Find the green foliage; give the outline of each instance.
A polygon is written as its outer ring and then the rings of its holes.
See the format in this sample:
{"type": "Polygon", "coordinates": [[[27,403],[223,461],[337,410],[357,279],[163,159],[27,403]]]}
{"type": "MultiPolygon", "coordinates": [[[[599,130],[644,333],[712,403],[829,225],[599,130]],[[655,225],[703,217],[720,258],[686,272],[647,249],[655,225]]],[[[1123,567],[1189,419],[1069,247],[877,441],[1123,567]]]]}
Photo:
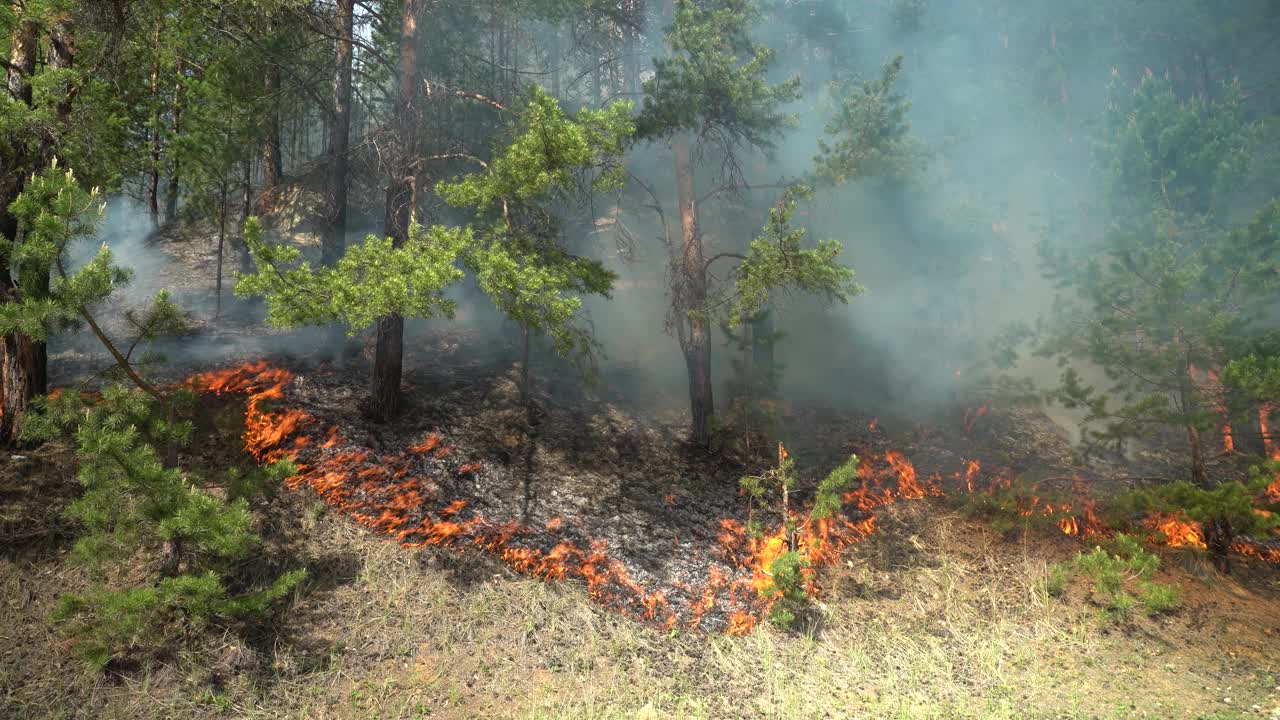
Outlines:
{"type": "Polygon", "coordinates": [[[513,139],[484,170],[454,181],[437,183],[437,192],[454,207],[472,207],[479,211],[489,210],[495,203],[534,202],[553,194],[575,190],[579,174],[595,172],[590,186],[597,191],[607,191],[620,186],[626,174],[620,162],[626,140],[634,133],[631,102],[619,101],[600,109],[582,108],[573,119],[566,117],[557,100],[540,87],[533,86],[518,120],[513,139]]]}
{"type": "Polygon", "coordinates": [[[1155,513],[1182,515],[1200,524],[1223,523],[1237,534],[1264,536],[1280,525],[1280,518],[1274,514],[1266,515],[1256,511],[1257,500],[1280,471],[1280,462],[1270,461],[1254,465],[1245,479],[1222,483],[1211,489],[1205,489],[1183,481],[1134,490],[1120,495],[1107,504],[1109,519],[1118,525],[1155,513]]]}
{"type": "Polygon", "coordinates": [[[830,472],[815,488],[815,498],[805,518],[792,510],[789,496],[796,483],[795,462],[779,443],[778,464],[759,475],[746,476],[740,479],[741,492],[748,498],[748,532],[758,538],[762,528],[754,509],[773,499],[782,524],[784,541],[788,548],[778,555],[765,570],[771,581],[759,591],[763,596],[774,599],[770,614],[770,621],[781,627],[791,626],[809,602],[803,570],[811,566],[810,560],[797,544],[797,532],[800,527],[830,517],[843,506],[843,494],[852,488],[856,479],[859,460],[856,455],[830,472]]]}
{"type": "Polygon", "coordinates": [[[1173,585],[1148,582],[1139,582],[1139,597],[1146,611],[1151,614],[1157,614],[1169,611],[1177,607],[1180,601],[1178,588],[1173,585]]]}
{"type": "Polygon", "coordinates": [[[860,178],[902,176],[917,162],[916,154],[907,137],[909,127],[907,116],[911,104],[894,88],[902,69],[903,57],[899,55],[884,65],[878,78],[860,83],[852,80],[835,81],[831,90],[837,104],[834,116],[826,125],[825,133],[831,140],[819,139],[819,153],[814,159],[818,176],[837,184],[860,178]]]}
{"type": "Polygon", "coordinates": [[[414,223],[402,248],[393,247],[392,239],[368,235],[363,243],[351,246],[335,266],[313,269],[307,261],[289,268],[301,254],[295,247],[266,243],[258,218],[248,218],[243,234],[257,265],[257,272],[239,277],[236,292],[240,296],[265,295],[268,307],[267,321],[277,326],[324,325],[337,321],[345,322],[353,333],[392,313],[412,317],[452,316],[455,303],[444,296],[445,287],[463,278],[455,263],[460,253],[473,241],[470,229],[435,226],[425,229],[414,223]]]}
{"type": "MultiPolygon", "coordinates": [[[[18,268],[17,297],[0,304],[0,333],[22,332],[35,339],[46,341],[52,330],[78,327],[90,308],[101,303],[130,282],[132,271],[114,264],[113,254],[104,244],[90,260],[71,272],[66,271],[68,254],[76,242],[94,236],[104,208],[98,203],[98,190],[86,191],[79,185],[73,171],[60,169],[55,161],[49,168],[30,178],[24,190],[10,207],[24,236],[21,243],[0,239],[0,256],[18,268]]],[[[161,291],[144,307],[125,310],[123,319],[136,338],[130,350],[124,354],[125,361],[132,360],[132,348],[161,336],[178,333],[186,328],[185,319],[166,291],[161,291]]]]}
{"type": "Polygon", "coordinates": [[[1050,597],[1059,597],[1064,594],[1071,580],[1074,576],[1074,568],[1069,564],[1059,563],[1049,565],[1047,574],[1043,581],[1043,587],[1046,594],[1050,597]]]}
{"type": "Polygon", "coordinates": [[[843,247],[835,240],[821,240],[815,249],[802,249],[801,242],[807,232],[803,228],[790,227],[797,200],[811,198],[811,191],[803,186],[794,186],[786,191],[778,206],[770,210],[770,219],[761,236],[752,241],[749,253],[736,270],[735,294],[728,311],[728,321],[731,329],[736,327],[741,318],[757,314],[768,303],[771,293],[783,289],[795,289],[847,304],[850,298],[862,292],[862,288],[853,281],[853,270],[837,261],[843,247]]]}
{"type": "MultiPolygon", "coordinates": [[[[1113,87],[1096,154],[1106,195],[1097,237],[1051,236],[1040,246],[1044,271],[1074,297],[1061,298],[1041,354],[1058,357],[1067,368],[1050,398],[1087,411],[1085,443],[1121,445],[1127,438],[1147,436],[1165,426],[1183,427],[1191,441],[1217,424],[1223,400],[1217,390],[1194,377],[1195,373],[1226,368],[1259,332],[1258,322],[1268,317],[1280,287],[1280,209],[1275,202],[1258,208],[1243,207],[1240,201],[1260,137],[1258,124],[1247,120],[1238,87],[1228,86],[1220,101],[1178,100],[1169,81],[1149,76],[1130,94],[1113,87]],[[1104,369],[1109,382],[1104,388],[1086,384],[1075,367],[1083,362],[1104,369]],[[1238,218],[1251,214],[1252,220],[1239,224],[1238,218]]],[[[1204,483],[1203,461],[1192,462],[1192,480],[1204,483]]],[[[1233,379],[1248,385],[1249,366],[1237,366],[1233,379]]],[[[1190,451],[1193,459],[1204,454],[1197,446],[1190,451]]]]}
{"type": "Polygon", "coordinates": [[[792,550],[781,554],[771,563],[767,571],[771,580],[769,586],[763,589],[762,593],[775,599],[770,609],[769,619],[776,627],[787,628],[792,626],[800,613],[808,606],[809,599],[805,589],[803,570],[808,564],[799,552],[792,550]]]}
{"type": "Polygon", "coordinates": [[[830,517],[842,507],[844,494],[852,489],[858,476],[859,459],[855,454],[844,463],[832,470],[816,487],[814,503],[810,511],[810,518],[818,520],[830,517]]]}
{"type": "MultiPolygon", "coordinates": [[[[146,563],[148,579],[139,586],[119,588],[105,581],[86,593],[63,596],[55,613],[92,663],[99,666],[121,653],[162,642],[179,628],[221,617],[234,618],[262,613],[303,579],[301,570],[279,576],[265,587],[231,592],[228,587],[237,565],[249,559],[260,543],[244,498],[226,501],[197,486],[178,468],[164,466],[156,450],[157,445],[189,439],[191,424],[162,418],[157,402],[147,394],[117,385],[107,389],[100,398],[68,391],[36,400],[36,408],[22,428],[29,439],[47,440],[67,434],[74,438],[83,494],[66,511],[85,528],[73,551],[76,559],[106,578],[111,567],[115,576],[139,558],[146,563]]],[[[295,470],[286,463],[256,471],[255,483],[276,482],[295,470]]]]}
{"type": "Polygon", "coordinates": [[[968,517],[981,519],[989,523],[993,530],[1006,534],[1016,531],[1039,530],[1058,527],[1060,521],[1071,516],[1075,498],[1062,491],[1039,488],[1031,478],[1020,475],[1003,484],[994,485],[982,491],[976,491],[959,495],[959,510],[968,517]]]}
{"type": "Polygon", "coordinates": [[[129,280],[129,271],[113,265],[110,251],[104,246],[94,258],[68,277],[59,277],[50,288],[49,273],[62,270],[68,248],[76,240],[92,235],[103,210],[96,189],[87,192],[79,186],[72,171],[59,169],[56,162],[31,179],[9,209],[18,221],[22,242],[0,238],[0,254],[17,270],[18,296],[0,306],[0,332],[9,333],[18,331],[38,340],[46,340],[51,326],[70,326],[78,322],[83,308],[100,302],[129,280]]]}
{"type": "Polygon", "coordinates": [[[671,52],[667,58],[655,58],[655,77],[645,82],[643,106],[636,122],[638,139],[668,138],[688,130],[727,149],[742,143],[761,149],[771,149],[779,132],[795,123],[792,118],[781,111],[781,107],[799,97],[799,77],[776,84],[769,84],[768,72],[775,51],[752,40],[750,27],[760,11],[753,0],[715,0],[707,2],[680,1],[675,3],[675,15],[664,33],[671,52]]]}
{"type": "Polygon", "coordinates": [[[1146,612],[1153,614],[1167,611],[1179,605],[1177,587],[1151,581],[1160,565],[1159,557],[1145,550],[1137,538],[1119,533],[1105,548],[1099,546],[1087,553],[1078,553],[1070,566],[1058,565],[1051,567],[1046,583],[1046,589],[1050,595],[1057,596],[1063,593],[1073,571],[1090,580],[1093,593],[1102,600],[1104,620],[1123,619],[1140,603],[1146,612]],[[1129,591],[1132,586],[1138,587],[1138,598],[1129,591]]]}
{"type": "Polygon", "coordinates": [[[443,295],[469,269],[500,310],[523,326],[550,336],[557,351],[580,359],[591,350],[589,330],[577,321],[583,294],[608,294],[615,276],[598,261],[572,255],[559,246],[547,229],[556,223],[547,205],[572,193],[585,176],[593,190],[611,189],[621,181],[623,143],[632,131],[629,103],[620,102],[602,110],[583,109],[572,119],[565,116],[557,101],[540,88],[533,89],[512,130],[514,137],[492,162],[484,163],[482,170],[436,185],[437,193],[450,204],[476,210],[478,223],[460,227],[412,225],[406,243],[397,249],[389,238],[367,237],[363,243],[350,248],[334,267],[312,268],[295,248],[265,242],[259,221],[250,218],[244,236],[259,269],[239,279],[236,294],[266,296],[269,322],[281,326],[322,325],[341,320],[354,332],[390,314],[412,317],[452,316],[456,304],[443,295]]]}
{"type": "Polygon", "coordinates": [[[553,348],[563,356],[586,361],[592,354],[590,330],[577,320],[584,294],[608,295],[616,276],[599,261],[570,254],[555,238],[555,221],[551,203],[571,198],[584,184],[596,192],[619,188],[625,174],[621,161],[625,142],[634,131],[630,103],[619,101],[604,109],[581,109],[572,120],[566,116],[555,98],[534,86],[513,130],[515,139],[481,171],[437,185],[437,191],[451,206],[471,208],[482,214],[500,204],[501,216],[464,249],[461,260],[500,310],[526,328],[550,336],[553,348]]]}

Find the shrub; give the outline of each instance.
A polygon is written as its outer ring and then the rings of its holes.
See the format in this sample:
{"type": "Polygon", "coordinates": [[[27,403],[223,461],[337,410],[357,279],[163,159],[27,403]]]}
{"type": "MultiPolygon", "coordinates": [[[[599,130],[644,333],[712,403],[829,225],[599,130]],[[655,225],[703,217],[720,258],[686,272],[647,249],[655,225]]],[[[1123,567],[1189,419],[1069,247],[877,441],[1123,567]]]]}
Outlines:
{"type": "MultiPolygon", "coordinates": [[[[235,575],[236,566],[250,558],[261,541],[251,529],[249,505],[243,497],[225,500],[196,485],[188,474],[162,463],[156,446],[187,438],[191,425],[162,419],[153,397],[115,385],[98,399],[71,392],[38,401],[23,430],[32,439],[49,439],[62,434],[74,437],[83,495],[68,507],[68,514],[82,523],[84,533],[75,544],[74,557],[100,577],[98,583],[87,592],[63,596],[53,614],[91,665],[100,668],[123,653],[161,645],[177,632],[218,619],[245,618],[262,614],[303,580],[304,571],[288,572],[255,587],[235,575]],[[126,572],[134,562],[143,565],[143,575],[126,588],[107,582],[108,576],[137,578],[137,572],[126,572]]],[[[232,489],[274,483],[295,470],[284,462],[232,479],[232,489]]]]}
{"type": "Polygon", "coordinates": [[[762,595],[773,600],[769,619],[776,625],[789,628],[808,604],[805,571],[813,565],[807,553],[817,546],[802,547],[798,535],[800,527],[831,516],[842,507],[844,493],[853,487],[859,461],[856,455],[830,472],[815,488],[815,498],[807,513],[798,513],[792,508],[791,493],[796,483],[795,464],[783,445],[778,443],[778,465],[759,475],[742,477],[739,484],[748,500],[747,530],[754,537],[760,537],[762,525],[756,514],[757,507],[772,502],[781,522],[782,536],[787,547],[763,569],[771,580],[760,591],[762,595]]]}
{"type": "Polygon", "coordinates": [[[1280,514],[1257,513],[1258,501],[1274,478],[1279,465],[1272,460],[1253,466],[1245,479],[1223,483],[1208,490],[1183,481],[1134,490],[1116,497],[1109,505],[1109,521],[1122,527],[1154,513],[1169,513],[1183,516],[1200,524],[1206,546],[1220,568],[1225,571],[1231,542],[1235,535],[1263,535],[1280,526],[1280,514]]]}
{"type": "Polygon", "coordinates": [[[1151,581],[1159,567],[1159,557],[1147,551],[1135,537],[1119,533],[1105,548],[1098,546],[1088,553],[1078,553],[1070,566],[1062,565],[1051,568],[1046,584],[1050,595],[1059,595],[1064,591],[1072,570],[1092,581],[1094,594],[1102,599],[1104,618],[1110,620],[1128,616],[1140,601],[1147,613],[1165,612],[1177,606],[1178,598],[1176,587],[1151,581]],[[1128,589],[1134,585],[1139,589],[1137,599],[1128,589]],[[1054,584],[1061,588],[1056,594],[1052,590],[1054,584]]]}

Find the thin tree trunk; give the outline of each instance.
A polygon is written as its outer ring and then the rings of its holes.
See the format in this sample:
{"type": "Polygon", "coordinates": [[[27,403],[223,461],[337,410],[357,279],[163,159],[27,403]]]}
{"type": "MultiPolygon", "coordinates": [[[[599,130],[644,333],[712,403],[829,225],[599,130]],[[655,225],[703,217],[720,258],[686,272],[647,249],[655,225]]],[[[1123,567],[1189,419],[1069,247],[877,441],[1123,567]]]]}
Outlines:
{"type": "MultiPolygon", "coordinates": [[[[21,421],[40,378],[32,377],[34,366],[30,338],[21,333],[5,334],[0,352],[0,442],[11,445],[18,439],[21,421]]],[[[12,31],[6,82],[8,93],[16,100],[30,106],[32,99],[31,78],[35,70],[38,41],[38,29],[36,24],[23,16],[22,8],[15,4],[13,11],[17,18],[12,31]]],[[[0,235],[9,240],[17,241],[17,220],[9,211],[9,206],[23,190],[30,160],[20,148],[14,148],[13,155],[4,157],[6,167],[0,177],[0,235]]],[[[12,271],[7,255],[0,259],[0,302],[15,302],[19,300],[19,291],[12,276],[12,271]]]]}
{"type": "MultiPolygon", "coordinates": [[[[269,97],[266,134],[263,153],[264,173],[264,190],[272,189],[280,183],[283,173],[281,150],[280,97],[282,85],[281,72],[278,58],[268,58],[268,65],[266,75],[266,89],[269,97]]],[[[276,28],[273,21],[271,28],[273,32],[276,28]]]]}
{"type": "Polygon", "coordinates": [[[1196,411],[1191,364],[1189,358],[1180,379],[1179,396],[1179,404],[1185,420],[1185,427],[1191,458],[1191,480],[1197,487],[1205,489],[1212,489],[1212,485],[1208,477],[1200,433],[1194,422],[1195,411],[1196,411]]]}
{"type": "MultiPolygon", "coordinates": [[[[400,97],[399,120],[399,144],[401,153],[396,170],[388,184],[384,220],[384,231],[395,247],[402,247],[406,241],[414,207],[414,180],[411,174],[416,147],[414,107],[415,81],[417,72],[416,51],[418,0],[405,0],[400,40],[399,85],[400,97]]],[[[371,385],[370,412],[375,419],[387,420],[398,411],[401,403],[400,389],[403,358],[403,317],[393,314],[378,321],[373,373],[371,385]]]]}
{"type": "Polygon", "coordinates": [[[522,352],[520,386],[521,403],[526,412],[526,421],[531,417],[530,392],[529,384],[530,372],[531,342],[531,334],[528,322],[522,322],[520,326],[522,337],[522,352]]]}
{"type": "Polygon", "coordinates": [[[560,30],[558,25],[551,30],[550,47],[550,54],[551,88],[552,96],[558,99],[562,99],[561,77],[562,45],[560,30]]]}
{"type": "Polygon", "coordinates": [[[215,319],[220,318],[222,303],[222,291],[227,208],[228,183],[224,175],[221,181],[220,188],[219,223],[219,230],[217,250],[215,293],[215,319]]]}
{"type": "MultiPolygon", "coordinates": [[[[180,161],[176,155],[171,152],[171,171],[166,189],[164,217],[166,222],[171,222],[175,219],[179,188],[180,161]]],[[[185,68],[184,61],[179,58],[176,63],[177,80],[175,84],[172,129],[173,137],[177,138],[181,130],[181,117],[185,95],[185,86],[183,79],[185,68]]]]}
{"type": "Polygon", "coordinates": [[[334,103],[329,145],[331,168],[329,180],[330,194],[329,221],[326,226],[321,249],[321,264],[326,266],[333,265],[344,253],[347,218],[350,121],[351,121],[353,0],[338,0],[338,38],[333,82],[334,88],[334,103]]]}
{"type": "Polygon", "coordinates": [[[150,149],[150,157],[151,163],[148,196],[148,209],[153,227],[159,225],[159,212],[158,197],[160,178],[160,156],[161,152],[160,143],[159,119],[160,113],[160,63],[158,57],[162,23],[157,21],[154,36],[156,58],[153,62],[151,70],[151,111],[150,132],[151,136],[150,149]]]}
{"type": "Polygon", "coordinates": [[[239,245],[239,266],[241,274],[249,274],[252,270],[252,263],[248,247],[243,235],[244,224],[252,214],[252,157],[247,157],[243,163],[243,176],[242,180],[243,188],[241,226],[239,245]]]}

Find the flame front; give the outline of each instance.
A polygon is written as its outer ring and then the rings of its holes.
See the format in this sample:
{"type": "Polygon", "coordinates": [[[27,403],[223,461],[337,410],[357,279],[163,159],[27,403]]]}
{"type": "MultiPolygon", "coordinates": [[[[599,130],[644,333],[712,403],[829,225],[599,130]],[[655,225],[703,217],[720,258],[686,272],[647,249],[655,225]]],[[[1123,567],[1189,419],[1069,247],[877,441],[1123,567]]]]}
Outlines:
{"type": "MultiPolygon", "coordinates": [[[[706,578],[695,586],[674,582],[665,589],[649,588],[634,578],[623,563],[610,555],[608,543],[584,536],[573,521],[557,517],[536,526],[490,520],[478,513],[466,499],[449,497],[440,483],[483,472],[484,463],[459,461],[443,436],[433,433],[403,450],[382,454],[352,445],[335,425],[322,426],[318,419],[301,410],[284,407],[293,374],[261,361],[234,368],[195,375],[185,382],[193,391],[246,394],[244,448],[261,463],[291,458],[299,472],[286,481],[289,488],[310,487],[328,504],[371,530],[409,547],[433,546],[488,552],[516,571],[545,580],[580,580],[594,601],[667,629],[679,625],[696,630],[714,610],[730,635],[750,632],[776,601],[768,571],[779,556],[793,548],[801,557],[806,590],[820,595],[816,571],[835,563],[847,548],[870,535],[876,528],[874,509],[895,502],[944,495],[939,475],[922,482],[907,456],[891,449],[883,454],[883,465],[866,458],[857,471],[862,485],[844,494],[845,511],[815,522],[805,513],[793,511],[790,536],[784,524],[751,538],[742,523],[730,517],[717,521],[715,554],[727,569],[709,565],[706,578]]],[[[1019,499],[1019,513],[1051,517],[1066,535],[1080,536],[1105,532],[1082,480],[1076,478],[1076,501],[1056,504],[1035,497],[1019,499]]],[[[1161,516],[1147,522],[1170,546],[1205,546],[1198,525],[1181,518],[1161,516]]],[[[1009,476],[997,474],[980,487],[981,463],[971,459],[954,477],[970,493],[1011,487],[1009,476]]],[[[1280,550],[1239,538],[1232,546],[1237,553],[1280,563],[1280,550]]],[[[985,405],[965,420],[966,431],[987,411],[985,405]]],[[[667,507],[678,503],[676,495],[662,498],[667,507]]],[[[778,461],[788,459],[787,450],[779,444],[778,461]]],[[[1270,488],[1280,497],[1280,480],[1270,488]]]]}

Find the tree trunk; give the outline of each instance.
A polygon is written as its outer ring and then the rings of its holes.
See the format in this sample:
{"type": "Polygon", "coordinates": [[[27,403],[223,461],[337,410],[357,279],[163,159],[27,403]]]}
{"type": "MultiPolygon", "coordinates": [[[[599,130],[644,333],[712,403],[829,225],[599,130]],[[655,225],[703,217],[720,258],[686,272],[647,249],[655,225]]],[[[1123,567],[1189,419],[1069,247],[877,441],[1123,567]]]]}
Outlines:
{"type": "MultiPolygon", "coordinates": [[[[283,168],[281,152],[280,97],[282,87],[281,72],[278,59],[272,56],[268,61],[266,76],[267,93],[269,97],[266,129],[263,154],[264,171],[264,191],[276,187],[280,182],[283,175],[283,168]]],[[[272,32],[276,28],[272,23],[272,32]]]]}
{"type": "Polygon", "coordinates": [[[1205,459],[1200,434],[1198,430],[1194,425],[1188,424],[1186,428],[1191,457],[1191,481],[1198,487],[1205,489],[1212,489],[1213,485],[1208,478],[1205,459]]]}
{"type": "MultiPolygon", "coordinates": [[[[401,153],[396,170],[387,187],[384,223],[384,232],[392,241],[394,247],[402,247],[406,241],[415,203],[412,171],[416,145],[416,120],[414,113],[415,82],[417,73],[416,48],[418,0],[405,0],[400,40],[399,85],[400,97],[398,141],[401,153]]],[[[375,419],[387,420],[399,410],[403,355],[403,317],[393,314],[378,321],[373,373],[371,385],[370,413],[375,419]]]]}
{"type": "Polygon", "coordinates": [[[1231,524],[1226,518],[1214,518],[1202,524],[1206,548],[1209,552],[1218,571],[1224,573],[1230,573],[1230,547],[1235,534],[1231,524]]]}
{"type": "Polygon", "coordinates": [[[559,100],[562,99],[561,67],[562,59],[562,42],[559,26],[552,28],[550,41],[551,89],[552,96],[559,100]]]}
{"type": "MultiPolygon", "coordinates": [[[[171,222],[175,219],[179,188],[179,158],[171,153],[171,171],[166,189],[164,217],[166,222],[171,222]]],[[[183,78],[185,67],[182,59],[178,59],[176,65],[177,80],[175,84],[175,97],[173,109],[173,120],[172,131],[175,138],[179,135],[181,128],[181,116],[185,94],[185,89],[183,78]]]]}
{"type": "Polygon", "coordinates": [[[751,320],[751,332],[753,352],[753,365],[755,372],[755,378],[759,378],[762,382],[762,387],[771,390],[770,379],[774,371],[774,343],[773,336],[775,332],[772,311],[766,307],[751,320]]]}
{"type": "Polygon", "coordinates": [[[216,267],[215,298],[215,319],[220,318],[222,302],[222,292],[227,208],[228,183],[225,176],[221,179],[220,188],[219,227],[216,267]]]}
{"type": "Polygon", "coordinates": [[[696,445],[705,446],[709,440],[709,423],[714,411],[713,391],[711,379],[711,336],[706,304],[707,296],[706,263],[700,234],[697,225],[693,178],[689,145],[686,138],[680,136],[675,143],[675,168],[681,231],[681,261],[679,271],[681,276],[675,296],[676,323],[683,331],[678,333],[687,368],[691,406],[691,426],[690,441],[696,445]]]}
{"type": "Polygon", "coordinates": [[[247,244],[243,236],[243,226],[252,213],[252,158],[247,156],[243,163],[243,189],[241,227],[239,246],[239,265],[241,274],[249,274],[252,270],[252,263],[247,244]]]}
{"type": "MultiPolygon", "coordinates": [[[[21,333],[6,334],[0,346],[0,443],[13,444],[18,438],[22,417],[37,387],[43,388],[44,378],[38,377],[39,369],[32,355],[30,338],[21,333]]],[[[13,7],[17,19],[11,37],[6,83],[9,94],[17,101],[30,106],[32,99],[31,79],[35,70],[38,41],[38,25],[24,17],[20,7],[13,7]]],[[[5,155],[5,168],[0,177],[0,236],[17,241],[17,220],[9,211],[9,206],[23,190],[30,160],[20,148],[15,148],[12,156],[5,155]]],[[[0,302],[17,302],[19,294],[7,256],[0,258],[0,302]]]]}
{"type": "Polygon", "coordinates": [[[148,211],[154,228],[159,225],[159,212],[158,197],[160,178],[160,156],[161,152],[159,127],[160,123],[160,65],[158,57],[162,23],[157,21],[154,36],[156,58],[153,62],[151,70],[151,84],[150,157],[151,163],[148,196],[148,211]]]}
{"type": "Polygon", "coordinates": [[[329,142],[329,153],[331,162],[329,219],[322,239],[321,264],[327,266],[334,265],[344,252],[347,217],[348,191],[349,140],[351,113],[352,78],[353,0],[338,0],[338,38],[333,82],[334,90],[333,118],[329,142]]]}

